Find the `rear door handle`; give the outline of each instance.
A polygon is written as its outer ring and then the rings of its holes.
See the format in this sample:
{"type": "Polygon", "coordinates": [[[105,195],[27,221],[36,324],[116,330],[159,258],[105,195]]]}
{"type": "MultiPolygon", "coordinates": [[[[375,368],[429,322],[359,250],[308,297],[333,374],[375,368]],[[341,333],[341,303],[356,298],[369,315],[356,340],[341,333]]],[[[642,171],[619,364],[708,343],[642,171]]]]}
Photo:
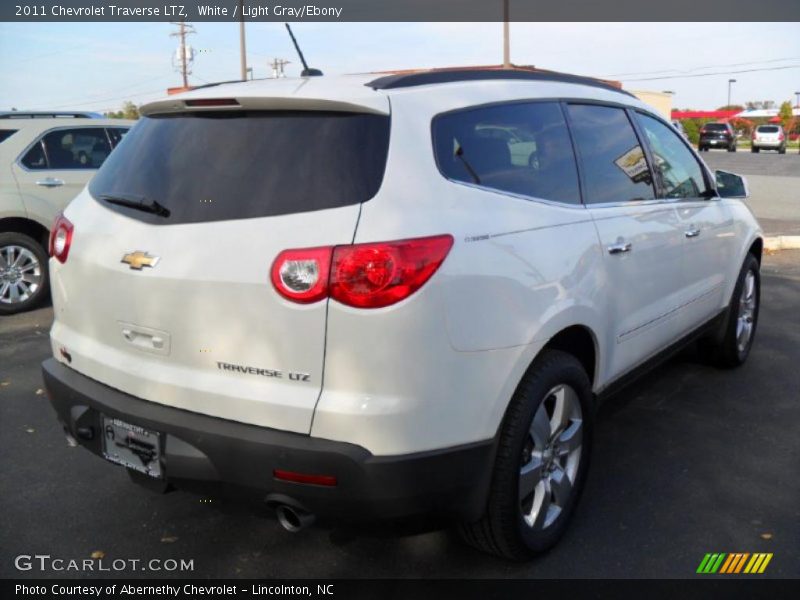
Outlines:
{"type": "Polygon", "coordinates": [[[64,185],[64,180],[51,177],[46,177],[46,178],[36,181],[37,185],[45,187],[58,187],[64,185]]]}
{"type": "Polygon", "coordinates": [[[700,229],[691,229],[686,231],[685,232],[685,237],[688,238],[692,238],[697,237],[700,235],[701,231],[700,229]]]}
{"type": "Polygon", "coordinates": [[[618,254],[630,252],[632,248],[632,244],[628,242],[621,242],[614,244],[610,245],[607,249],[610,254],[618,254]]]}

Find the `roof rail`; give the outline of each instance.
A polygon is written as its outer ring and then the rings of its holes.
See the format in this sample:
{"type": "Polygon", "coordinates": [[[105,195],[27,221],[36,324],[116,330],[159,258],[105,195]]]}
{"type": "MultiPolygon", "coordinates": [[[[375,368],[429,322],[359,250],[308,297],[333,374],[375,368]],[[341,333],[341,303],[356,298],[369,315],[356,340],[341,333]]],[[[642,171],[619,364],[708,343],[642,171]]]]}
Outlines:
{"type": "Polygon", "coordinates": [[[85,118],[98,119],[105,118],[100,113],[92,112],[56,111],[58,112],[48,111],[2,111],[0,114],[0,119],[14,119],[37,118],[85,118]]]}
{"type": "Polygon", "coordinates": [[[484,80],[515,80],[569,83],[591,86],[616,92],[633,97],[630,93],[601,80],[558,72],[540,70],[504,69],[439,69],[412,73],[387,75],[364,84],[376,90],[384,90],[395,89],[425,85],[484,80]]]}

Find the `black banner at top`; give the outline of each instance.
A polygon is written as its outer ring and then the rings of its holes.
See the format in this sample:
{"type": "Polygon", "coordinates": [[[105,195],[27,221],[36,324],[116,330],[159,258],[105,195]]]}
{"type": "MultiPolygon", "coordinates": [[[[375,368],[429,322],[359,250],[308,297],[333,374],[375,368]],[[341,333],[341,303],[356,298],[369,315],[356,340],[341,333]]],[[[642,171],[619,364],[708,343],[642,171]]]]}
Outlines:
{"type": "Polygon", "coordinates": [[[612,21],[635,22],[649,21],[664,22],[741,22],[800,21],[800,0],[665,0],[658,2],[639,0],[28,0],[3,0],[0,4],[0,21],[12,22],[173,21],[244,21],[399,22],[489,22],[506,20],[524,22],[607,22],[612,21]]]}

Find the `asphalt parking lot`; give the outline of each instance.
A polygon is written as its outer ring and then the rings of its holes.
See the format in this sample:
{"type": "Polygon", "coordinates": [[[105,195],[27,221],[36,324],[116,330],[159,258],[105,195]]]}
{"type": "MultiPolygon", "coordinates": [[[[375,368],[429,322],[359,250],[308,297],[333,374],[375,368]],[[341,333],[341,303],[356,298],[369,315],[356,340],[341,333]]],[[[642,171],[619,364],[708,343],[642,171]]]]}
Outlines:
{"type": "Polygon", "coordinates": [[[719,169],[745,175],[749,183],[751,195],[748,202],[754,212],[759,219],[767,235],[800,235],[800,155],[794,147],[783,156],[773,152],[762,152],[754,155],[747,149],[732,153],[714,150],[702,153],[702,157],[712,169],[719,169]]]}
{"type": "MultiPolygon", "coordinates": [[[[530,578],[602,577],[606,578],[691,577],[706,552],[771,552],[775,554],[764,577],[800,578],[800,368],[800,251],[787,251],[764,257],[761,313],[757,338],[748,364],[735,371],[721,371],[701,363],[689,349],[605,403],[598,412],[593,462],[584,496],[568,534],[555,549],[529,564],[512,564],[472,551],[446,530],[395,536],[376,531],[357,531],[316,527],[294,535],[283,531],[267,509],[254,511],[180,492],[159,496],[131,484],[125,472],[80,449],[69,448],[41,389],[39,363],[49,355],[48,331],[53,309],[47,308],[0,320],[0,525],[0,577],[79,576],[75,573],[16,571],[13,557],[24,553],[80,560],[101,552],[107,559],[193,559],[193,573],[123,571],[112,575],[297,578],[371,577],[530,578]]],[[[704,156],[712,166],[749,174],[735,161],[757,158],[796,160],[794,175],[771,175],[799,180],[800,156],[735,155],[713,152],[704,156]]]]}

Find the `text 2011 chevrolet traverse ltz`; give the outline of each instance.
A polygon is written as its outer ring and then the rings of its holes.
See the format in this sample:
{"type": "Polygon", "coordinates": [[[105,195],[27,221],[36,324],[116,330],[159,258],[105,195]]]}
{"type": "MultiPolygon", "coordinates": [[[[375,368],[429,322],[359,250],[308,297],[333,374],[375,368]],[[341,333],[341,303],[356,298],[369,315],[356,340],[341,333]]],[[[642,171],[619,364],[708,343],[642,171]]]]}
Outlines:
{"type": "Polygon", "coordinates": [[[520,558],[548,548],[562,535],[577,502],[590,458],[595,401],[681,345],[697,338],[707,356],[721,366],[740,366],[748,357],[757,323],[762,239],[759,225],[743,201],[744,179],[724,172],[711,173],[681,135],[648,106],[619,90],[596,81],[555,74],[460,71],[388,76],[321,77],[227,84],[192,91],[143,106],[143,117],[53,227],[50,263],[55,314],[51,335],[54,357],[43,364],[46,389],[70,439],[129,470],[142,483],[252,495],[275,507],[285,528],[298,530],[318,515],[347,521],[437,516],[458,522],[467,541],[494,554],[520,558]]]}

